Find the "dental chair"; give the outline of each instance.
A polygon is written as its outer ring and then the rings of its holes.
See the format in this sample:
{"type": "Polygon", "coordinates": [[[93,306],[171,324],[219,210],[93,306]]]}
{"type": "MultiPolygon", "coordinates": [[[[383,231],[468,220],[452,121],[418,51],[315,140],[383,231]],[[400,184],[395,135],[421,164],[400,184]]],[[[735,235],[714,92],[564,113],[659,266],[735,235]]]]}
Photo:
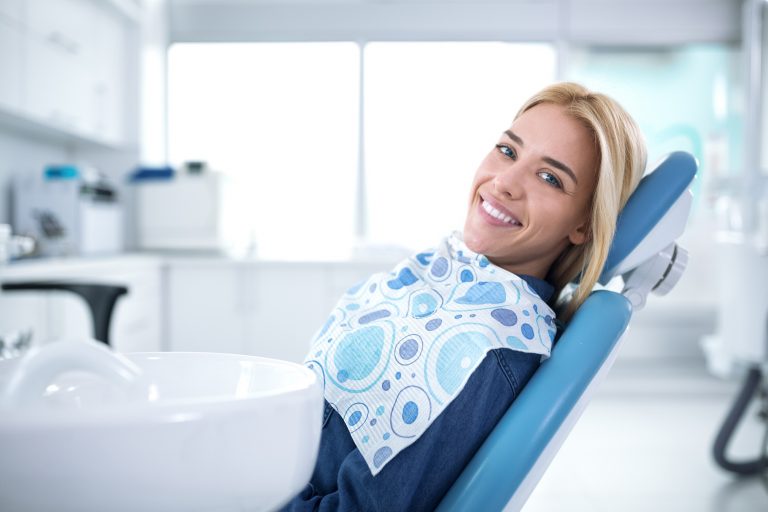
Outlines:
{"type": "Polygon", "coordinates": [[[689,189],[697,170],[696,160],[688,153],[674,152],[662,160],[654,170],[643,178],[620,214],[613,243],[599,282],[605,286],[613,277],[622,276],[625,285],[621,293],[605,290],[594,291],[580,307],[562,331],[549,359],[542,364],[446,495],[437,510],[441,512],[520,510],[588,403],[595,390],[612,366],[633,311],[643,308],[648,293],[665,294],[677,283],[687,263],[687,252],[674,242],[684,230],[692,202],[692,195],[689,189]]]}

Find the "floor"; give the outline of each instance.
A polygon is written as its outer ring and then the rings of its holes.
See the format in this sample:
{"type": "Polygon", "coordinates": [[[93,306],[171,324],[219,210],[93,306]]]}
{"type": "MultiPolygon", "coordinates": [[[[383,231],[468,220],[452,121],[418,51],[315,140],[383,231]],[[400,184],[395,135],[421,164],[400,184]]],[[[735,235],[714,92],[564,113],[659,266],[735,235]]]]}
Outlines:
{"type": "MultiPolygon", "coordinates": [[[[636,363],[621,366],[617,363],[582,416],[524,507],[522,512],[627,512],[642,511],[749,512],[768,511],[768,476],[739,480],[719,469],[711,457],[712,442],[737,390],[737,383],[724,381],[710,376],[701,364],[690,363],[664,367],[656,364],[636,363]]],[[[739,428],[728,452],[733,459],[741,460],[755,456],[762,445],[766,425],[757,418],[757,400],[739,428]]]]}

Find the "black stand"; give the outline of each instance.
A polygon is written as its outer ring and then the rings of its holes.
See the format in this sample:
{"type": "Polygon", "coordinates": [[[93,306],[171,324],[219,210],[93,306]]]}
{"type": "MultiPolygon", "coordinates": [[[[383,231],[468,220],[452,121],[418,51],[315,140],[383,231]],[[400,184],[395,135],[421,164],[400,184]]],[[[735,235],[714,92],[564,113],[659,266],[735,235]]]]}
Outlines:
{"type": "Polygon", "coordinates": [[[94,338],[109,345],[109,331],[112,313],[116,302],[120,296],[128,293],[128,289],[123,286],[66,282],[39,281],[35,282],[18,282],[2,284],[2,291],[15,291],[34,290],[38,291],[61,290],[75,293],[85,300],[91,312],[94,338]]]}
{"type": "Polygon", "coordinates": [[[753,366],[748,371],[741,389],[737,395],[735,400],[718,433],[713,448],[713,455],[715,460],[720,467],[730,472],[743,476],[753,475],[768,471],[768,454],[762,453],[752,460],[737,462],[729,459],[726,455],[726,448],[756,391],[760,388],[762,373],[758,366],[753,366]]]}

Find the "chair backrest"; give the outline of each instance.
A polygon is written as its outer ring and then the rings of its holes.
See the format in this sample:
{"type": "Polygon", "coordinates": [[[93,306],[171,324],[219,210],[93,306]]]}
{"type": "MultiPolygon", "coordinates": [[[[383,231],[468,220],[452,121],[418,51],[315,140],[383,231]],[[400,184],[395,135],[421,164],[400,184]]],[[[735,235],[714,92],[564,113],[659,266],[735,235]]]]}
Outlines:
{"type": "MultiPolygon", "coordinates": [[[[543,363],[454,484],[439,506],[438,511],[520,510],[582,412],[595,389],[612,365],[632,313],[632,304],[623,294],[602,290],[592,293],[578,310],[565,328],[549,359],[543,363]]],[[[619,217],[616,234],[601,279],[601,284],[618,275],[626,275],[645,266],[682,233],[691,205],[689,187],[696,173],[697,163],[689,153],[675,152],[663,159],[654,170],[643,178],[619,217]]],[[[647,294],[670,274],[669,268],[660,267],[657,273],[643,273],[642,278],[651,282],[642,291],[647,294]]]]}

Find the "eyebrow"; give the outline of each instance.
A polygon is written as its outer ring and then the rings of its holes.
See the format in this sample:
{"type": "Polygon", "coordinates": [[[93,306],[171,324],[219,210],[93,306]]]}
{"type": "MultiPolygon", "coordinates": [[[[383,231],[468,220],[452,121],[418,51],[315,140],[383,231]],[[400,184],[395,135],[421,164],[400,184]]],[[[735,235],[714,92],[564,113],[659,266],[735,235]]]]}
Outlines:
{"type": "MultiPolygon", "coordinates": [[[[575,182],[573,183],[579,184],[575,174],[570,167],[563,163],[557,160],[547,156],[541,158],[541,159],[553,167],[559,169],[567,174],[575,182]]],[[[515,133],[508,129],[504,133],[512,140],[518,144],[522,147],[524,147],[524,143],[522,139],[515,133]]]]}

